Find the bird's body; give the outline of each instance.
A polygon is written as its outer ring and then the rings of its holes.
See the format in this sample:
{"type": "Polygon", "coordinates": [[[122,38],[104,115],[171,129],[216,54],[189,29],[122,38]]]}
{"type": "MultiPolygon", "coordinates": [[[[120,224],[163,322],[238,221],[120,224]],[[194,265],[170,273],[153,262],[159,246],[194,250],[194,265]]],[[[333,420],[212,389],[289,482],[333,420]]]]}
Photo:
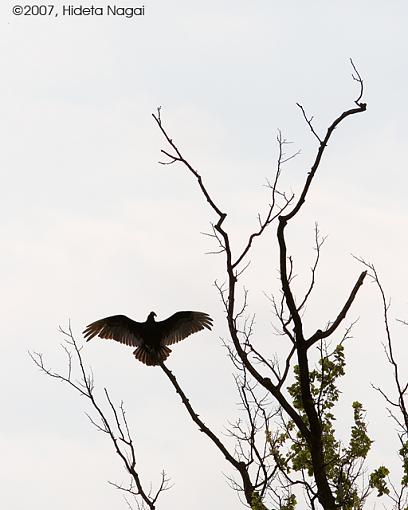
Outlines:
{"type": "Polygon", "coordinates": [[[212,320],[207,313],[191,311],[180,311],[163,321],[156,322],[154,318],[156,314],[152,311],[145,322],[139,323],[123,315],[110,316],[92,323],[87,326],[83,333],[87,341],[96,336],[103,338],[112,339],[127,345],[137,347],[133,354],[143,363],[150,366],[158,365],[168,357],[171,351],[168,346],[181,340],[192,334],[206,328],[211,330],[212,320]]]}

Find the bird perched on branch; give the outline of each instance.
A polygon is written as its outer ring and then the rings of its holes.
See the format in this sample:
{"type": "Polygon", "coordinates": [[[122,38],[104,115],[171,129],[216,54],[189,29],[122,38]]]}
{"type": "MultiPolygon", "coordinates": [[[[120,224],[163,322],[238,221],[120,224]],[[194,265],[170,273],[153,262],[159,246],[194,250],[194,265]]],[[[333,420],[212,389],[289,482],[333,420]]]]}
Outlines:
{"type": "Polygon", "coordinates": [[[84,337],[88,341],[97,336],[108,339],[112,339],[127,345],[137,347],[133,353],[136,359],[149,366],[157,365],[166,360],[172,350],[167,346],[173,344],[205,328],[211,330],[212,320],[208,314],[195,311],[179,311],[165,320],[156,322],[155,319],[156,313],[151,311],[145,322],[139,323],[123,315],[110,316],[89,324],[83,332],[84,337]]]}

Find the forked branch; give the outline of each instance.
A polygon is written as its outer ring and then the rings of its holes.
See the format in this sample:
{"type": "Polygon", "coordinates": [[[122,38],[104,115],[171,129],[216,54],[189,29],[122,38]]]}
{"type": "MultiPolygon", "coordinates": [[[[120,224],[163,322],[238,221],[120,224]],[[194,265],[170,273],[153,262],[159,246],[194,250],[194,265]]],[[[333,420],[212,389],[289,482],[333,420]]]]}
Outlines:
{"type": "Polygon", "coordinates": [[[60,328],[60,332],[64,335],[64,342],[62,347],[67,356],[68,362],[68,374],[64,375],[47,367],[41,353],[29,352],[30,357],[38,368],[47,375],[67,384],[88,399],[97,416],[97,420],[87,413],[90,421],[98,430],[108,435],[115,449],[131,479],[130,488],[125,488],[116,484],[111,484],[137,497],[140,497],[145,505],[151,510],[156,510],[156,502],[160,494],[169,488],[169,480],[166,475],[162,476],[162,481],[157,492],[152,496],[149,491],[145,490],[136,467],[136,454],[134,444],[130,433],[123,402],[118,408],[114,405],[106,388],[104,390],[105,397],[112,414],[112,418],[110,418],[95,395],[93,374],[86,369],[81,352],[82,348],[78,344],[69,325],[68,332],[60,328]],[[79,379],[74,379],[74,367],[79,368],[79,379]]]}

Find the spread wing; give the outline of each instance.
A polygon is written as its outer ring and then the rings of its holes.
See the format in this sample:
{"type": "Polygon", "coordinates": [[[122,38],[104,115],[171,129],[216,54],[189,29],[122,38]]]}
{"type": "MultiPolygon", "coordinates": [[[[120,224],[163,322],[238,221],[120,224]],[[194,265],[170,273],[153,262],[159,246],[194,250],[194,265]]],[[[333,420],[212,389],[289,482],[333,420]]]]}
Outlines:
{"type": "Polygon", "coordinates": [[[212,320],[208,314],[202,312],[190,311],[181,311],[174,314],[166,320],[157,323],[160,327],[162,336],[161,345],[170,345],[180,341],[192,334],[197,332],[205,328],[211,330],[212,324],[212,320]]]}
{"type": "Polygon", "coordinates": [[[130,346],[139,346],[143,344],[143,331],[142,324],[132,320],[123,315],[116,315],[101,319],[90,324],[86,328],[83,332],[83,334],[87,341],[91,340],[93,337],[98,336],[102,338],[112,339],[130,346]]]}

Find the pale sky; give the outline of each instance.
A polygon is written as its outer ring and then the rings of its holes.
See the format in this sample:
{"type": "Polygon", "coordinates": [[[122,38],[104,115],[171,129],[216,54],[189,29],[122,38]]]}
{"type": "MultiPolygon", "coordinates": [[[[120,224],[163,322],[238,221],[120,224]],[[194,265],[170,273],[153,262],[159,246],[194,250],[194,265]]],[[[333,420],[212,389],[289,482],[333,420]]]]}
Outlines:
{"type": "MultiPolygon", "coordinates": [[[[214,318],[213,333],[201,333],[175,346],[168,362],[203,420],[221,435],[237,413],[232,371],[220,339],[228,334],[224,314],[213,280],[223,279],[224,259],[204,254],[216,247],[202,234],[215,218],[191,177],[182,166],[159,166],[160,149],[167,147],[151,116],[159,105],[169,133],[203,177],[216,200],[228,214],[227,224],[237,249],[241,248],[269,201],[264,179],[273,176],[277,154],[277,129],[303,153],[285,167],[285,189],[299,193],[317,146],[295,103],[301,102],[321,133],[342,110],[353,107],[357,93],[348,58],[353,58],[365,82],[366,113],[349,118],[336,130],[301,216],[288,227],[289,249],[297,265],[299,290],[307,284],[313,257],[313,231],[315,220],[327,238],[315,293],[304,320],[311,333],[334,318],[362,268],[351,256],[351,252],[375,263],[393,305],[391,317],[408,317],[406,258],[407,248],[407,168],[405,147],[407,132],[407,3],[403,1],[243,1],[172,2],[145,0],[144,5],[126,1],[115,5],[145,6],[145,15],[131,19],[108,16],[15,16],[10,1],[1,4],[1,125],[3,145],[1,156],[2,321],[3,339],[1,344],[0,505],[7,510],[34,509],[51,510],[127,508],[121,494],[106,482],[128,480],[106,437],[94,430],[84,414],[88,404],[68,388],[42,375],[28,357],[27,350],[42,351],[53,368],[63,370],[66,362],[59,349],[58,326],[70,323],[79,340],[86,323],[120,312],[142,322],[153,309],[160,321],[180,309],[204,310],[214,318]]],[[[107,386],[116,401],[124,399],[136,446],[140,474],[145,483],[157,483],[164,468],[175,486],[163,495],[158,508],[236,509],[239,501],[221,473],[232,473],[228,464],[191,421],[161,370],[137,363],[126,346],[95,339],[83,350],[87,364],[93,368],[99,393],[107,386]]],[[[396,466],[394,427],[371,383],[391,388],[391,372],[384,360],[381,343],[384,338],[379,297],[373,285],[366,281],[346,322],[361,318],[346,349],[348,375],[344,379],[339,422],[350,423],[352,400],[360,400],[367,410],[369,433],[375,441],[367,467],[396,466]]],[[[249,290],[249,311],[256,314],[255,338],[270,357],[283,340],[272,336],[272,308],[263,293],[278,292],[276,225],[272,226],[251,254],[252,264],[243,281],[249,290]]],[[[408,353],[405,330],[395,325],[395,344],[403,369],[408,353]]],[[[55,2],[55,11],[62,9],[63,2],[55,2]]],[[[105,8],[109,2],[94,3],[105,8]]]]}

